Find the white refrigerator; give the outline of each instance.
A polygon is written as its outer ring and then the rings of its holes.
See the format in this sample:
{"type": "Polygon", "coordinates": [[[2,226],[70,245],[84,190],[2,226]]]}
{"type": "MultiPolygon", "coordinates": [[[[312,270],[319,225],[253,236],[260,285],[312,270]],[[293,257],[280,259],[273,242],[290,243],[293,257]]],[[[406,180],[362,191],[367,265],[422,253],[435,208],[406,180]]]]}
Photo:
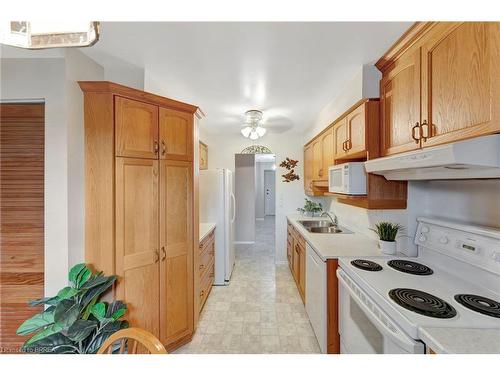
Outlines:
{"type": "Polygon", "coordinates": [[[233,188],[233,172],[227,169],[214,169],[210,170],[201,170],[199,180],[199,206],[200,222],[216,223],[215,238],[215,266],[214,285],[227,285],[230,280],[235,261],[234,238],[234,226],[236,209],[235,204],[235,198],[233,188]]]}

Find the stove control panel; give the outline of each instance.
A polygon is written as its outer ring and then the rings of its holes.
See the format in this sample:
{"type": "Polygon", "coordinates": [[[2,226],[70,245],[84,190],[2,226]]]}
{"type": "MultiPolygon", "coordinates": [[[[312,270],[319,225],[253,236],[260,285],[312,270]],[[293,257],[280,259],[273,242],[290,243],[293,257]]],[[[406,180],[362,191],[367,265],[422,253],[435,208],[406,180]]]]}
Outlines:
{"type": "Polygon", "coordinates": [[[432,219],[418,219],[419,222],[415,236],[415,244],[422,248],[429,249],[494,272],[500,275],[500,230],[490,228],[478,227],[432,219]]]}

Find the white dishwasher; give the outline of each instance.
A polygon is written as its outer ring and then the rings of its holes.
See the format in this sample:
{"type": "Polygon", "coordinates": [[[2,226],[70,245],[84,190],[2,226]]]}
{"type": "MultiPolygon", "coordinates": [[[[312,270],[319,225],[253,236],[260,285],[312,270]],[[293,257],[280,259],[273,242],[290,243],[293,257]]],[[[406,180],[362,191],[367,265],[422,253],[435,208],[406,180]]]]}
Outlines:
{"type": "Polygon", "coordinates": [[[306,244],[306,310],[320,347],[322,353],[327,353],[327,276],[326,263],[317,254],[309,244],[306,244]]]}

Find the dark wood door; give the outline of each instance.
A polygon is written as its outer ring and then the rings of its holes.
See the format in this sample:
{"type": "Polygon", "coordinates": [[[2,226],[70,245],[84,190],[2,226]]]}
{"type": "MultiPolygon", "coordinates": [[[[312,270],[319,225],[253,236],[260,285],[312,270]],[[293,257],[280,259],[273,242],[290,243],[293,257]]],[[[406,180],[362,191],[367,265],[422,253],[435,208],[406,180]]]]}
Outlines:
{"type": "Polygon", "coordinates": [[[42,298],[44,293],[44,104],[0,104],[0,246],[1,250],[0,269],[0,351],[5,352],[16,352],[27,337],[16,336],[16,330],[25,319],[41,311],[41,307],[29,307],[26,301],[42,298]]]}

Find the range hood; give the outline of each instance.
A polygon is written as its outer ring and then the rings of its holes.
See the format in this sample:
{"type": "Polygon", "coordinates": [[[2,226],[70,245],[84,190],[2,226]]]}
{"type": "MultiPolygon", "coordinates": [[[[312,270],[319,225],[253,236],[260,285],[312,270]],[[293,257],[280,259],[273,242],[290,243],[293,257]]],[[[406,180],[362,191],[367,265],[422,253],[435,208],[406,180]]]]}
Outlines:
{"type": "Polygon", "coordinates": [[[384,176],[388,180],[431,180],[456,179],[500,178],[500,134],[480,137],[448,144],[426,148],[419,150],[372,160],[365,162],[366,172],[384,176]]]}

